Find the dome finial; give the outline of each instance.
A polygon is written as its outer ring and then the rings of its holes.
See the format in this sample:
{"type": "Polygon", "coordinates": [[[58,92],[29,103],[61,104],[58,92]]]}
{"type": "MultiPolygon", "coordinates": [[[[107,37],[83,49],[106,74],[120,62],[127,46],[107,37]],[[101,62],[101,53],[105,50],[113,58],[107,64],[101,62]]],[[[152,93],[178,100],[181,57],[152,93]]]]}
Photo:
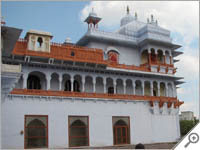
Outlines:
{"type": "Polygon", "coordinates": [[[127,14],[129,14],[130,10],[129,11],[129,6],[127,6],[127,14]]]}

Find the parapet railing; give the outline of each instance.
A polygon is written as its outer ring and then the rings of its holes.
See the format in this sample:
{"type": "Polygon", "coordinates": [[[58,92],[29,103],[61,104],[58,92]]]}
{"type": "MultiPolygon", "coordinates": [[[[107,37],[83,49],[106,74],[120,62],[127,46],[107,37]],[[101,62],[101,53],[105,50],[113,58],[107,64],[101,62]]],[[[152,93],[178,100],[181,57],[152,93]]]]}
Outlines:
{"type": "Polygon", "coordinates": [[[105,60],[103,58],[103,51],[99,49],[95,49],[84,47],[69,45],[65,45],[57,43],[51,43],[51,48],[50,52],[46,52],[38,51],[28,50],[27,43],[27,41],[22,39],[19,39],[15,46],[14,51],[13,49],[13,54],[18,55],[23,55],[36,56],[43,57],[52,58],[60,60],[64,60],[82,62],[99,64],[103,64],[105,65],[107,64],[105,60]]]}
{"type": "MultiPolygon", "coordinates": [[[[27,48],[27,40],[23,39],[19,39],[13,51],[13,54],[20,55],[25,55],[43,57],[52,58],[60,60],[73,61],[80,62],[93,63],[97,64],[101,64],[105,65],[109,67],[122,69],[133,70],[149,72],[151,72],[150,66],[147,64],[143,64],[139,66],[132,65],[120,64],[113,62],[107,61],[109,60],[104,60],[104,57],[103,50],[99,49],[90,48],[72,45],[67,45],[59,43],[52,42],[51,44],[51,48],[50,52],[46,52],[29,50],[27,48]],[[73,56],[72,54],[73,52],[73,56]]],[[[158,65],[159,67],[162,66],[174,68],[173,74],[176,72],[176,67],[175,69],[173,65],[174,64],[165,64],[152,62],[151,65],[158,65]]]]}

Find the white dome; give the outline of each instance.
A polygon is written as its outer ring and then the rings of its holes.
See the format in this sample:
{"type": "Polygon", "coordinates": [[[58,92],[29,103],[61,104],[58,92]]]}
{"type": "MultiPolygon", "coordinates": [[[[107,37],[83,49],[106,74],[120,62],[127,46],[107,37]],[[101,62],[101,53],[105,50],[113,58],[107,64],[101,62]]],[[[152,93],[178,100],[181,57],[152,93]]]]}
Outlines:
{"type": "Polygon", "coordinates": [[[130,14],[127,14],[126,16],[121,19],[121,23],[120,26],[123,26],[129,23],[130,22],[131,22],[136,19],[130,14]]]}

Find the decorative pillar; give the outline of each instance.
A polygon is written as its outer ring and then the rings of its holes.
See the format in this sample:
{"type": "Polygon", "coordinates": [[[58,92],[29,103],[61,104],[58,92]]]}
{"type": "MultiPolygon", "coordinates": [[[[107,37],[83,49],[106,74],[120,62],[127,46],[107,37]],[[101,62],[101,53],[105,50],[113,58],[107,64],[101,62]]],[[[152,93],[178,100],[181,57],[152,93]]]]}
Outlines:
{"type": "Polygon", "coordinates": [[[170,54],[170,65],[172,65],[172,56],[170,54]]]}
{"type": "Polygon", "coordinates": [[[164,64],[166,64],[166,58],[165,51],[163,51],[164,64]]]}
{"type": "Polygon", "coordinates": [[[74,77],[72,75],[70,81],[71,79],[71,91],[72,93],[74,89],[73,89],[74,77]]]}
{"type": "Polygon", "coordinates": [[[85,92],[85,77],[83,75],[82,80],[82,92],[85,92]]]}
{"type": "Polygon", "coordinates": [[[27,89],[27,85],[28,73],[24,73],[23,76],[23,89],[27,89]]]}
{"type": "Polygon", "coordinates": [[[123,80],[123,89],[124,87],[123,91],[125,95],[126,93],[126,80],[123,80]]]}
{"type": "Polygon", "coordinates": [[[170,96],[168,94],[168,87],[166,87],[166,97],[170,96]]]}
{"type": "Polygon", "coordinates": [[[116,80],[113,80],[114,92],[115,95],[116,93],[116,80]]]}
{"type": "Polygon", "coordinates": [[[47,90],[50,90],[50,85],[51,75],[47,74],[46,76],[47,84],[47,90]]]}
{"type": "Polygon", "coordinates": [[[135,81],[131,81],[133,82],[133,95],[135,95],[135,81]]]}
{"type": "Polygon", "coordinates": [[[164,64],[166,64],[166,55],[164,55],[164,64]]]}
{"type": "Polygon", "coordinates": [[[158,90],[158,96],[160,96],[160,82],[158,82],[157,84],[158,88],[157,86],[158,90]]]}
{"type": "Polygon", "coordinates": [[[142,94],[144,97],[144,81],[142,81],[142,94]]]}
{"type": "Polygon", "coordinates": [[[149,48],[148,53],[148,55],[149,65],[151,65],[151,50],[149,48]]]}
{"type": "Polygon", "coordinates": [[[104,92],[105,95],[106,91],[106,78],[103,78],[103,83],[104,89],[103,93],[104,92]]]}
{"type": "Polygon", "coordinates": [[[174,97],[177,97],[177,93],[176,86],[174,86],[174,97]]]}
{"type": "Polygon", "coordinates": [[[174,83],[172,81],[172,97],[176,97],[175,93],[176,91],[176,89],[174,83]]]}
{"type": "Polygon", "coordinates": [[[151,96],[153,96],[153,82],[150,82],[150,88],[151,96]]]}
{"type": "Polygon", "coordinates": [[[158,63],[158,55],[157,50],[155,50],[156,62],[157,65],[158,63]]]}
{"type": "Polygon", "coordinates": [[[96,78],[94,76],[93,81],[93,93],[96,93],[96,79],[95,81],[96,78]]]}
{"type": "Polygon", "coordinates": [[[60,75],[59,78],[59,91],[63,90],[62,89],[62,75],[60,75]]]}

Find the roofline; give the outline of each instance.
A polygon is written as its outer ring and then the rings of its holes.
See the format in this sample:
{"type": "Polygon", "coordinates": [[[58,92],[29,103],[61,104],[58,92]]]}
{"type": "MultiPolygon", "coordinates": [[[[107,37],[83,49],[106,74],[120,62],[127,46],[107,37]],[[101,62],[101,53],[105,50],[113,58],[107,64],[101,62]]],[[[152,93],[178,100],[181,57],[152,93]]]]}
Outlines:
{"type": "Polygon", "coordinates": [[[87,45],[85,44],[89,42],[87,41],[94,39],[100,40],[104,39],[102,40],[109,42],[107,41],[113,42],[111,41],[116,41],[122,45],[127,45],[134,46],[136,47],[145,45],[145,44],[150,42],[151,43],[157,43],[155,44],[159,43],[160,45],[160,43],[166,46],[168,46],[173,50],[177,49],[181,47],[181,45],[179,45],[167,42],[151,39],[147,38],[142,41],[138,43],[135,42],[130,40],[122,40],[114,38],[108,37],[108,38],[100,36],[97,36],[93,34],[92,35],[89,29],[76,43],[78,45],[87,45]]]}

